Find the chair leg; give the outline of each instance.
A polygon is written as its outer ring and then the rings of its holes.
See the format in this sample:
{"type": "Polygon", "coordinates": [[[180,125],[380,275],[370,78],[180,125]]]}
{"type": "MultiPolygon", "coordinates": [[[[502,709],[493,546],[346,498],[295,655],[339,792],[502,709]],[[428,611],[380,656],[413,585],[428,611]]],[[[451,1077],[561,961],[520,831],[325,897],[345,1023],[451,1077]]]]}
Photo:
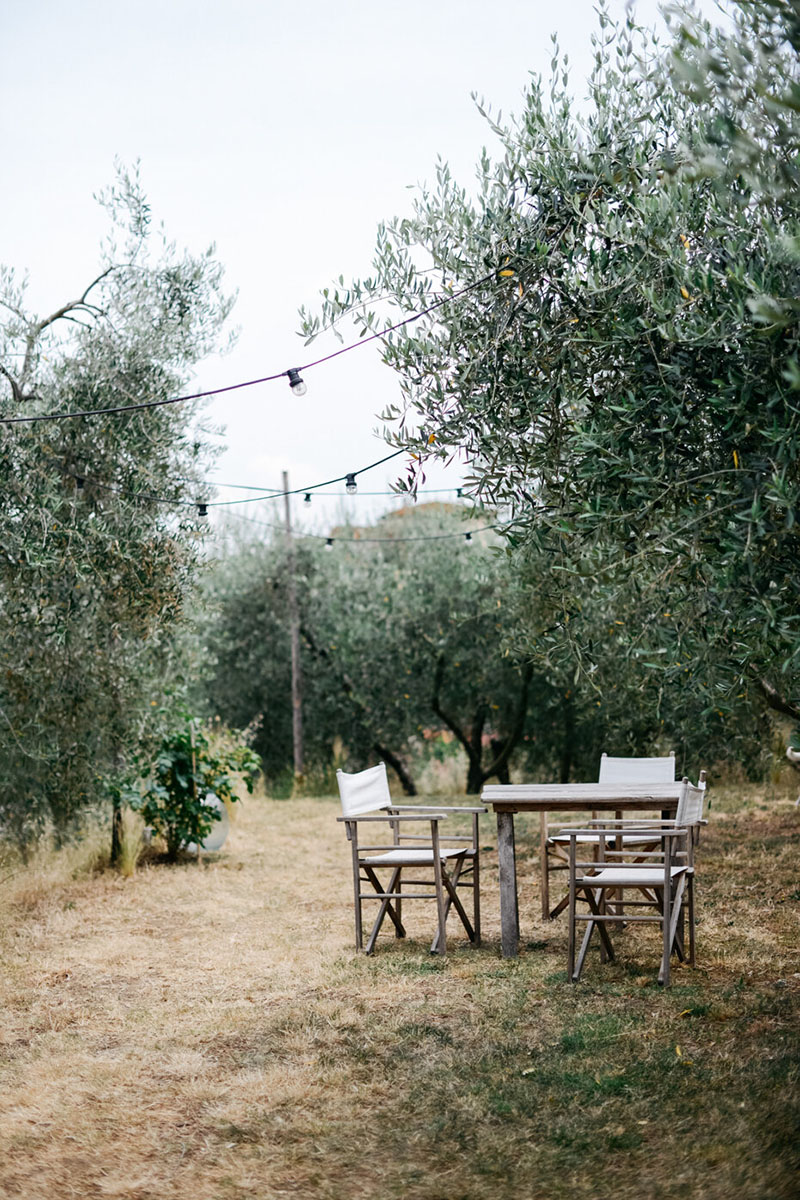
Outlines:
{"type": "Polygon", "coordinates": [[[569,939],[568,944],[568,979],[571,983],[576,981],[575,970],[576,894],[576,888],[574,874],[574,867],[571,861],[570,866],[569,891],[567,900],[568,904],[569,939]]]}
{"type": "Polygon", "coordinates": [[[672,949],[677,956],[679,962],[684,963],[686,958],[685,947],[685,905],[682,903],[679,910],[676,915],[677,922],[675,928],[675,935],[672,949]]]}
{"type": "Polygon", "coordinates": [[[672,941],[670,934],[671,917],[670,904],[670,887],[666,886],[662,888],[662,959],[658,976],[658,983],[667,988],[670,983],[670,960],[672,941]]]}
{"type": "Polygon", "coordinates": [[[603,913],[602,898],[598,901],[598,895],[602,894],[602,889],[596,889],[597,894],[588,886],[583,890],[590,909],[597,917],[598,921],[591,921],[587,923],[587,934],[582,954],[584,954],[595,926],[597,926],[599,937],[606,956],[603,961],[615,961],[615,955],[611,939],[602,918],[603,913]]]}
{"type": "MultiPolygon", "coordinates": [[[[599,891],[599,897],[597,900],[597,907],[599,915],[605,915],[608,911],[608,900],[605,889],[599,891]]],[[[600,960],[602,964],[608,961],[608,956],[605,943],[601,936],[600,945],[600,960]]],[[[614,891],[610,893],[612,901],[616,899],[617,895],[622,893],[614,891]]],[[[612,902],[611,911],[616,913],[616,907],[612,902]]],[[[606,926],[604,924],[599,927],[605,930],[606,926]]]]}
{"type": "Polygon", "coordinates": [[[670,958],[673,946],[675,942],[678,923],[681,916],[685,883],[685,877],[682,877],[674,895],[670,886],[664,886],[663,891],[662,926],[663,936],[663,943],[662,964],[659,972],[658,981],[665,987],[670,986],[670,958]]]}
{"type": "MultiPolygon", "coordinates": [[[[580,978],[588,949],[595,927],[597,923],[593,921],[588,921],[577,959],[577,964],[574,972],[573,981],[577,982],[580,978]]],[[[602,925],[597,928],[602,929],[602,925]]]]}
{"type": "Polygon", "coordinates": [[[540,815],[540,865],[541,887],[542,919],[546,920],[550,919],[549,876],[549,857],[547,849],[547,813],[543,811],[540,815]]]}
{"type": "Polygon", "coordinates": [[[480,897],[480,854],[476,844],[476,851],[472,863],[473,903],[473,917],[474,933],[473,944],[477,947],[481,945],[481,920],[480,897]]]}
{"type": "Polygon", "coordinates": [[[363,947],[362,908],[362,904],[360,896],[361,889],[360,866],[359,868],[357,846],[354,840],[352,846],[354,893],[355,937],[355,942],[356,950],[360,951],[363,947]]]}
{"type": "MultiPolygon", "coordinates": [[[[448,875],[446,867],[442,867],[442,882],[446,891],[444,917],[446,922],[451,906],[455,907],[471,943],[475,945],[476,933],[457,894],[457,888],[463,865],[463,859],[459,859],[456,864],[452,876],[448,875]]],[[[431,953],[436,953],[439,939],[438,930],[431,946],[431,953]]]]}
{"type": "Polygon", "coordinates": [[[434,831],[433,840],[433,862],[436,900],[438,919],[438,933],[435,940],[436,950],[431,952],[440,953],[443,957],[446,953],[446,911],[442,876],[443,872],[438,840],[438,831],[434,831]]]}
{"type": "MultiPolygon", "coordinates": [[[[438,952],[439,934],[439,929],[437,925],[437,931],[431,944],[430,951],[432,954],[438,952]]],[[[445,899],[444,918],[446,922],[452,904],[452,900],[449,893],[445,899]]],[[[442,869],[442,880],[443,884],[447,878],[446,869],[442,869]]],[[[458,866],[456,869],[456,882],[460,871],[458,866]]]]}
{"type": "Polygon", "coordinates": [[[689,963],[693,968],[695,965],[695,916],[694,893],[694,878],[691,873],[688,878],[687,885],[688,921],[689,945],[689,963]]]}
{"type": "MultiPolygon", "coordinates": [[[[405,937],[405,931],[397,917],[391,902],[388,898],[383,898],[366,946],[366,953],[371,954],[374,949],[376,940],[385,916],[388,914],[398,932],[398,936],[405,937]]],[[[401,868],[396,868],[393,872],[388,886],[384,889],[381,885],[379,880],[371,868],[365,867],[366,874],[379,896],[385,891],[390,893],[395,891],[396,883],[400,876],[401,868]]]]}
{"type": "Polygon", "coordinates": [[[470,941],[474,943],[475,937],[475,931],[457,894],[456,888],[458,875],[460,871],[451,878],[444,868],[442,874],[442,881],[448,894],[445,909],[445,919],[449,911],[451,904],[455,907],[470,941]]]}

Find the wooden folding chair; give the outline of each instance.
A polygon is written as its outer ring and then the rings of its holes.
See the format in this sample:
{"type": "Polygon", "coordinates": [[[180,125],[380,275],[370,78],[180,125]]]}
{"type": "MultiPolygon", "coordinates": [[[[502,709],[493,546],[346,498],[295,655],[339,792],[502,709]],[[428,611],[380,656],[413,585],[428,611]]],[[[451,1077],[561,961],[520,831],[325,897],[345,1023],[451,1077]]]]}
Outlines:
{"type": "MultiPolygon", "coordinates": [[[[598,782],[605,785],[670,783],[675,781],[675,753],[661,757],[621,757],[609,756],[604,752],[601,757],[598,782]]],[[[544,847],[544,868],[542,882],[542,919],[554,919],[568,906],[568,894],[563,895],[551,910],[550,905],[550,874],[556,872],[566,872],[569,866],[567,853],[569,844],[568,829],[561,824],[547,824],[547,813],[541,813],[541,835],[544,847]]],[[[597,837],[587,832],[578,841],[589,849],[597,846],[597,837]]],[[[635,834],[624,835],[629,838],[636,838],[635,834]]]]}
{"type": "Polygon", "coordinates": [[[681,961],[695,962],[694,850],[701,825],[705,790],[704,772],[697,787],[686,781],[681,799],[683,824],[678,820],[648,821],[622,820],[590,822],[587,827],[564,830],[569,840],[568,860],[569,880],[569,930],[568,973],[571,981],[578,981],[594,930],[599,933],[601,960],[614,959],[614,949],[606,927],[658,921],[662,928],[662,956],[658,979],[666,987],[670,982],[670,955],[675,952],[681,961]],[[576,926],[586,921],[586,929],[576,963],[576,926]],[[577,858],[587,844],[598,847],[596,855],[589,860],[577,858]],[[685,946],[684,926],[688,917],[689,940],[688,961],[685,946]],[[582,901],[589,907],[586,913],[577,912],[577,904],[582,901]],[[632,913],[631,909],[653,909],[652,913],[632,913]],[[626,911],[617,903],[624,895],[626,911]]]}
{"type": "Polygon", "coordinates": [[[344,823],[351,848],[354,891],[356,949],[372,953],[384,919],[388,916],[394,926],[396,938],[407,936],[402,920],[403,901],[423,899],[435,901],[437,908],[437,932],[431,946],[431,953],[446,954],[446,920],[454,907],[472,945],[480,945],[480,856],[478,836],[478,817],[487,810],[483,806],[445,807],[393,805],[390,795],[385,764],[354,774],[336,771],[343,813],[338,820],[344,823]],[[472,836],[443,832],[439,826],[454,813],[466,813],[472,816],[472,836]],[[390,844],[364,845],[359,841],[359,825],[369,823],[370,831],[385,827],[392,837],[390,844]],[[365,900],[380,901],[378,913],[364,947],[363,936],[362,905],[365,900]],[[457,891],[462,888],[472,890],[472,923],[468,917],[457,891]],[[409,879],[402,873],[411,870],[426,877],[409,879]],[[388,872],[388,882],[381,882],[380,872],[388,872]],[[408,885],[428,890],[408,891],[408,885]],[[373,890],[363,890],[366,883],[373,890]]]}

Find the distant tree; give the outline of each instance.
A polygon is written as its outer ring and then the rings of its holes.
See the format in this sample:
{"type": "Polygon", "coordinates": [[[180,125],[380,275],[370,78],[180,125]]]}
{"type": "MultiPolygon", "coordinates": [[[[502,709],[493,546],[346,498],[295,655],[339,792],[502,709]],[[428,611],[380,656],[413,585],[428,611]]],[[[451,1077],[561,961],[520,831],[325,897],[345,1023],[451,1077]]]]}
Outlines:
{"type": "MultiPolygon", "coordinates": [[[[412,759],[426,730],[448,729],[460,742],[469,763],[465,790],[475,792],[492,774],[505,778],[514,755],[521,752],[535,697],[552,689],[545,679],[535,680],[531,668],[519,663],[507,649],[510,578],[498,553],[477,539],[467,545],[462,517],[437,505],[419,512],[387,516],[371,528],[343,531],[330,554],[301,543],[297,562],[302,644],[307,753],[320,769],[330,763],[335,738],[343,740],[351,767],[359,768],[380,756],[395,770],[407,792],[415,793],[412,759]]],[[[264,714],[263,733],[254,743],[274,776],[291,761],[285,552],[278,542],[269,548],[252,548],[219,565],[215,578],[212,607],[218,612],[205,631],[205,642],[215,666],[209,685],[209,704],[226,720],[247,725],[259,711],[264,714]]]]}
{"type": "MultiPolygon", "coordinates": [[[[62,830],[85,809],[115,795],[130,752],[155,732],[154,715],[182,674],[172,646],[197,569],[200,527],[194,502],[202,496],[198,482],[208,454],[201,438],[190,433],[191,406],[173,405],[134,412],[0,427],[0,762],[4,780],[0,824],[24,839],[49,819],[62,830]]],[[[23,284],[5,267],[0,275],[0,415],[7,417],[106,408],[167,398],[177,394],[190,368],[215,347],[232,302],[221,291],[221,270],[210,251],[198,257],[180,253],[151,229],[151,216],[137,176],[120,170],[116,183],[101,199],[112,221],[98,276],[72,300],[42,318],[29,310],[23,284]]]]}
{"type": "Polygon", "coordinates": [[[337,543],[329,570],[336,571],[334,585],[318,591],[317,621],[337,650],[329,659],[331,670],[346,678],[375,734],[374,748],[406,745],[426,727],[447,728],[460,743],[468,762],[465,791],[475,793],[490,776],[507,777],[510,762],[526,731],[533,694],[532,669],[506,652],[509,575],[496,552],[477,534],[467,543],[461,515],[434,504],[414,513],[386,517],[367,533],[387,540],[362,545],[337,543]]]}

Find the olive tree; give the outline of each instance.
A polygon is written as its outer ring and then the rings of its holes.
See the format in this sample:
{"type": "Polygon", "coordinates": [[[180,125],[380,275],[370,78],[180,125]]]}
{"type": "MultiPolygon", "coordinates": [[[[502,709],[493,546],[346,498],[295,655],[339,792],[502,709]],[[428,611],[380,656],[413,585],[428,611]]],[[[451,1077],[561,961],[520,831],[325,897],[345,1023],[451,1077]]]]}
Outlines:
{"type": "Polygon", "coordinates": [[[615,679],[630,693],[692,695],[691,710],[723,724],[716,730],[724,748],[727,721],[740,722],[758,695],[779,712],[796,712],[800,670],[797,588],[800,431],[798,344],[798,188],[800,69],[788,4],[739,5],[733,31],[715,30],[688,11],[682,14],[673,45],[663,50],[630,20],[617,27],[602,8],[586,107],[576,105],[557,49],[550,86],[534,79],[519,117],[502,125],[483,107],[500,155],[481,157],[474,194],[454,181],[445,162],[437,166],[435,186],[420,191],[411,216],[379,227],[373,275],[326,291],[320,315],[302,313],[306,335],[349,317],[363,333],[379,331],[392,305],[404,314],[438,306],[384,341],[383,357],[400,375],[404,400],[383,413],[394,442],[414,452],[421,471],[427,459],[459,455],[468,464],[472,494],[507,511],[507,538],[519,571],[547,562],[546,572],[527,576],[538,597],[521,646],[532,660],[557,652],[603,697],[615,679]]]}
{"type": "MultiPolygon", "coordinates": [[[[0,424],[0,655],[0,757],[4,780],[0,820],[24,838],[47,818],[61,828],[114,789],[130,752],[146,738],[181,672],[172,647],[197,570],[200,531],[195,504],[207,455],[202,436],[191,432],[192,406],[169,406],[37,422],[0,424]]],[[[8,268],[0,276],[0,417],[11,418],[113,408],[170,398],[178,393],[192,367],[216,346],[232,301],[222,292],[221,269],[210,251],[198,256],[180,252],[152,228],[150,211],[136,173],[119,172],[115,185],[101,197],[112,223],[97,276],[72,299],[43,317],[29,310],[25,287],[8,268]]]]}

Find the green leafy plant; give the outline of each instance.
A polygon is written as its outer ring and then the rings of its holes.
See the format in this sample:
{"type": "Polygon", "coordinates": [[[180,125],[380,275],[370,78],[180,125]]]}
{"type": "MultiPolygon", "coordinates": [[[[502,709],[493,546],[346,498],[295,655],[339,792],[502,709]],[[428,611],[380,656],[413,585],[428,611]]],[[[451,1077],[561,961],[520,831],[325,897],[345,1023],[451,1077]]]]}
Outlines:
{"type": "Polygon", "coordinates": [[[238,799],[236,788],[240,780],[252,794],[255,778],[260,769],[260,759],[243,740],[241,735],[229,738],[224,746],[217,740],[213,749],[205,731],[196,719],[190,718],[183,727],[170,733],[164,738],[158,754],[147,775],[148,789],[131,800],[131,806],[139,811],[147,824],[166,842],[168,859],[174,862],[181,848],[191,843],[201,845],[220,816],[219,810],[205,801],[209,791],[226,804],[234,804],[238,799]]]}

